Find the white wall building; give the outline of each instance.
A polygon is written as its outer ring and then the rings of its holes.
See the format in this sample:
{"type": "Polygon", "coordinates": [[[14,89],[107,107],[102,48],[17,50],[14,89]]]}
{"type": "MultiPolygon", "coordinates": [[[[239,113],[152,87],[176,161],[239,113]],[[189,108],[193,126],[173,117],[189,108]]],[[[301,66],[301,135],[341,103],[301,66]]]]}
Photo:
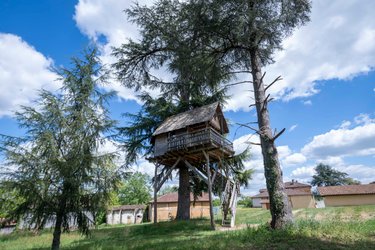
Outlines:
{"type": "Polygon", "coordinates": [[[113,225],[114,224],[138,224],[142,223],[143,219],[143,215],[146,208],[146,206],[144,205],[121,205],[123,206],[118,206],[110,208],[107,212],[107,224],[113,225]]]}

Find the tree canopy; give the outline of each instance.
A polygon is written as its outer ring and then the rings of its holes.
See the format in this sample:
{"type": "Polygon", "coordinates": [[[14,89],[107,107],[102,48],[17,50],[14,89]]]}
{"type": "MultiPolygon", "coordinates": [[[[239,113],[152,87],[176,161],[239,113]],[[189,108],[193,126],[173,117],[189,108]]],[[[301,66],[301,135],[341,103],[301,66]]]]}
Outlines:
{"type": "Polygon", "coordinates": [[[117,192],[118,199],[118,203],[122,205],[148,204],[151,199],[151,195],[150,178],[147,174],[143,174],[139,172],[135,172],[128,177],[124,180],[122,182],[117,192]]]}
{"type": "Polygon", "coordinates": [[[338,170],[333,169],[331,166],[321,163],[315,167],[315,171],[316,173],[317,174],[313,175],[313,180],[311,181],[311,185],[316,186],[330,186],[349,185],[353,185],[360,184],[360,182],[349,177],[347,173],[338,171],[338,170]]]}
{"type": "MultiPolygon", "coordinates": [[[[227,72],[227,67],[201,54],[202,46],[206,46],[211,38],[207,36],[197,36],[197,32],[191,28],[187,21],[191,17],[190,9],[186,9],[183,2],[160,0],[149,7],[136,4],[126,11],[131,21],[135,23],[140,28],[141,39],[137,41],[130,40],[112,51],[117,60],[113,65],[118,80],[128,87],[144,91],[139,97],[145,102],[139,114],[126,114],[132,121],[129,125],[119,130],[123,146],[128,153],[128,164],[135,162],[140,154],[147,157],[152,154],[152,146],[149,140],[154,130],[169,116],[218,101],[225,103],[227,89],[225,85],[231,76],[227,72]],[[161,96],[156,98],[150,95],[148,89],[157,89],[161,92],[161,96]],[[167,72],[172,75],[170,80],[165,80],[160,72],[167,72]]],[[[190,189],[195,194],[201,193],[204,186],[200,179],[189,173],[185,166],[179,166],[179,206],[177,218],[188,219],[190,202],[186,202],[183,209],[181,199],[190,200],[190,189]],[[181,210],[185,211],[186,216],[181,215],[181,210]]],[[[249,176],[249,171],[241,177],[249,176]]],[[[164,175],[165,169],[158,174],[164,175]]]]}
{"type": "Polygon", "coordinates": [[[260,137],[260,144],[262,151],[267,189],[270,196],[270,209],[272,217],[271,228],[283,228],[294,220],[288,198],[285,192],[277,149],[274,141],[286,130],[282,128],[281,132],[272,131],[268,106],[273,99],[267,90],[281,78],[279,77],[265,86],[264,79],[265,73],[262,72],[262,67],[273,62],[273,55],[276,50],[282,49],[282,40],[290,35],[294,29],[308,22],[311,5],[309,0],[196,0],[184,1],[184,8],[189,14],[185,22],[205,44],[200,54],[211,59],[209,61],[227,70],[225,74],[236,75],[240,73],[246,73],[253,79],[242,81],[251,85],[254,96],[253,101],[249,101],[249,106],[255,106],[257,113],[257,120],[258,128],[248,127],[260,137]]]}
{"type": "Polygon", "coordinates": [[[22,198],[22,202],[18,205],[14,213],[31,227],[38,229],[42,228],[48,219],[55,219],[55,226],[53,236],[52,249],[59,249],[61,230],[68,231],[71,219],[75,220],[80,231],[85,234],[89,234],[89,228],[94,222],[97,212],[105,206],[111,192],[116,186],[119,178],[114,160],[117,156],[113,153],[102,153],[99,148],[106,142],[106,134],[110,133],[115,123],[110,117],[105,103],[114,93],[102,93],[99,89],[99,84],[105,83],[107,74],[103,70],[98,59],[96,49],[88,49],[81,58],[73,58],[71,69],[64,68],[56,69],[63,86],[58,94],[42,90],[34,108],[23,106],[20,112],[15,113],[19,126],[26,130],[25,136],[21,137],[1,136],[0,145],[0,150],[4,153],[8,169],[3,176],[2,186],[10,190],[14,190],[22,198]]]}

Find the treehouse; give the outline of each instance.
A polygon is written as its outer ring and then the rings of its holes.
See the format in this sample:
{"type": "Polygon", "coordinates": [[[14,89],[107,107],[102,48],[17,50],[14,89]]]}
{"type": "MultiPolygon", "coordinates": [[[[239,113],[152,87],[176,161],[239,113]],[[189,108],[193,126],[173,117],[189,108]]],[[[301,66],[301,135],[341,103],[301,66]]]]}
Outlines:
{"type": "Polygon", "coordinates": [[[155,164],[154,201],[154,222],[156,222],[157,214],[157,193],[176,167],[186,167],[202,180],[207,183],[210,202],[210,211],[211,225],[214,229],[212,202],[212,194],[213,186],[217,191],[220,183],[220,188],[223,216],[222,224],[226,226],[234,226],[237,197],[239,193],[239,185],[233,181],[228,170],[228,166],[225,166],[225,159],[232,157],[234,154],[233,145],[225,136],[229,131],[228,126],[219,103],[217,102],[212,104],[204,106],[169,117],[156,129],[152,136],[151,141],[154,149],[153,156],[147,159],[155,164]],[[158,166],[164,166],[164,171],[158,172],[158,166]]]}
{"type": "Polygon", "coordinates": [[[168,118],[154,131],[151,142],[154,146],[154,154],[152,159],[165,166],[172,166],[179,156],[183,157],[192,164],[199,162],[205,158],[201,150],[208,152],[213,160],[218,161],[223,158],[234,155],[233,144],[223,136],[229,132],[228,126],[223,114],[222,110],[218,102],[208,105],[175,115],[168,118]]]}

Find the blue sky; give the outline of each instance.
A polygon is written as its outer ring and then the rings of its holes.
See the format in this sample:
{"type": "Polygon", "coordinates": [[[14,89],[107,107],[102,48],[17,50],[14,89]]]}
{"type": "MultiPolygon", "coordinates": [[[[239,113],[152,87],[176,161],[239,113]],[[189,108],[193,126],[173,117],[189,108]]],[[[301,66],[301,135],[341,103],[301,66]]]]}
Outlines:
{"type": "MultiPolygon", "coordinates": [[[[310,23],[297,31],[283,43],[285,49],[275,54],[276,63],[267,67],[267,81],[271,81],[275,76],[282,75],[284,80],[273,87],[272,94],[277,99],[270,107],[272,126],[279,129],[286,128],[286,133],[277,141],[285,180],[296,179],[303,182],[310,181],[317,163],[324,162],[364,183],[375,181],[375,21],[372,12],[375,8],[375,1],[330,1],[314,0],[310,23]]],[[[48,69],[52,66],[69,66],[69,58],[79,54],[89,43],[97,43],[100,49],[102,62],[109,64],[115,60],[110,56],[111,46],[118,46],[129,37],[138,38],[137,29],[128,22],[122,10],[128,8],[131,1],[123,0],[57,0],[51,1],[1,0],[0,8],[0,133],[16,135],[22,134],[12,116],[12,112],[18,109],[20,105],[32,105],[32,100],[36,98],[38,89],[43,88],[53,91],[61,86],[55,81],[56,75],[48,69]]],[[[241,85],[231,89],[232,98],[225,107],[227,117],[233,124],[249,122],[256,119],[254,111],[247,108],[251,103],[250,86],[241,85]]],[[[126,89],[115,81],[105,88],[118,91],[118,96],[111,102],[110,109],[115,119],[121,119],[120,114],[124,112],[133,112],[139,109],[140,105],[133,90],[126,89]]],[[[253,158],[246,164],[248,168],[254,168],[256,172],[249,188],[242,191],[246,194],[253,194],[265,185],[260,148],[252,147],[253,158]]],[[[246,129],[238,129],[236,134],[236,126],[232,126],[229,138],[233,141],[238,152],[248,146],[248,141],[255,141],[259,139],[246,129]]],[[[153,166],[142,159],[135,169],[148,173],[153,173],[153,166]]],[[[153,0],[142,0],[141,3],[150,4],[153,0]]],[[[166,73],[162,77],[169,77],[166,73]]]]}

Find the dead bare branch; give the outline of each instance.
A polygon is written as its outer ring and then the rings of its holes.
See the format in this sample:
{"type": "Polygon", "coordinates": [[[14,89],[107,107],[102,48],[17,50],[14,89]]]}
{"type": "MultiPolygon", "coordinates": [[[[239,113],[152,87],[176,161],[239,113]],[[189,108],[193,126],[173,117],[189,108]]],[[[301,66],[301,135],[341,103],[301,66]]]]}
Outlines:
{"type": "Polygon", "coordinates": [[[272,138],[272,141],[274,141],[285,132],[286,129],[284,127],[281,131],[272,138]]]}
{"type": "Polygon", "coordinates": [[[282,77],[280,76],[278,76],[273,82],[265,87],[265,91],[266,91],[274,84],[278,81],[282,80],[282,77]]]}
{"type": "Polygon", "coordinates": [[[250,104],[249,107],[257,106],[256,105],[256,104],[250,104]]]}
{"type": "Polygon", "coordinates": [[[262,82],[266,74],[266,72],[264,72],[260,80],[260,82],[262,82]]]}
{"type": "Polygon", "coordinates": [[[238,125],[242,127],[245,127],[250,129],[254,131],[259,135],[261,135],[261,132],[258,130],[246,124],[236,123],[238,125]]]}
{"type": "Polygon", "coordinates": [[[262,146],[261,145],[260,143],[251,142],[247,142],[250,144],[258,146],[262,146]]]}

